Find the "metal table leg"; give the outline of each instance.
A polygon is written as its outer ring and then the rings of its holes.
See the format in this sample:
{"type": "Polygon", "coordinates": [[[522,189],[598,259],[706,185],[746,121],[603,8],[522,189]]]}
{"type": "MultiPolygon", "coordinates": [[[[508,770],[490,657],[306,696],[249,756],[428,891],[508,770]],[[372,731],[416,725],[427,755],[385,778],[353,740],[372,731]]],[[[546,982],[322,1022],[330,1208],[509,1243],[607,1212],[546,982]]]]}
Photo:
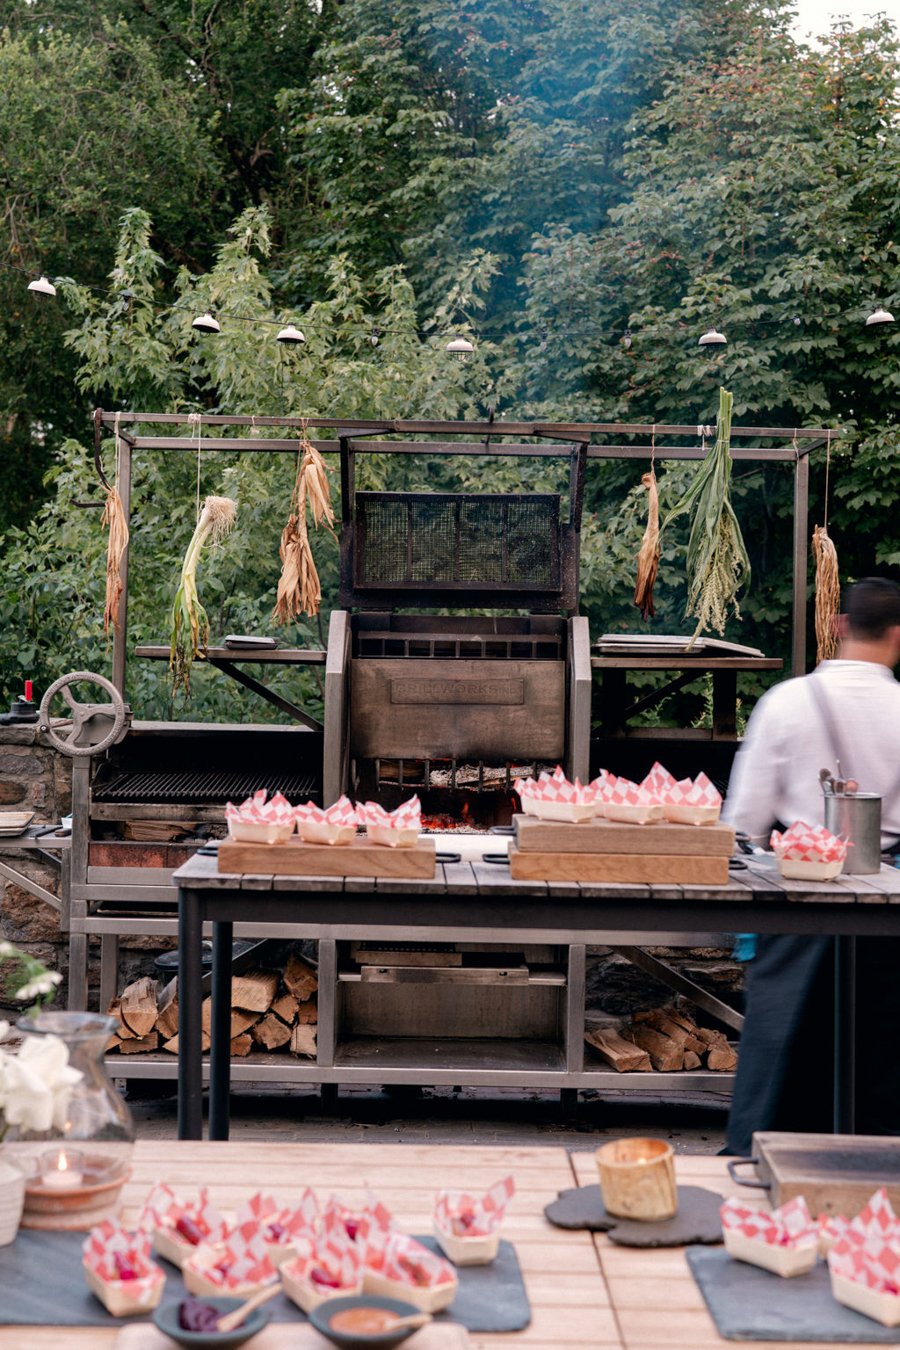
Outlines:
{"type": "Polygon", "coordinates": [[[178,1077],[178,1139],[202,1139],[202,892],[179,889],[179,904],[178,1030],[179,1038],[178,1077]]]}
{"type": "Polygon", "coordinates": [[[834,1106],[833,1111],[834,1133],[855,1134],[856,1069],[856,939],[853,935],[835,938],[835,1014],[834,1037],[834,1106]]]}
{"type": "Polygon", "coordinates": [[[213,925],[212,973],[211,984],[210,1073],[209,1116],[209,1139],[214,1140],[227,1140],[229,1136],[230,1112],[230,1043],[233,923],[219,922],[213,925]]]}

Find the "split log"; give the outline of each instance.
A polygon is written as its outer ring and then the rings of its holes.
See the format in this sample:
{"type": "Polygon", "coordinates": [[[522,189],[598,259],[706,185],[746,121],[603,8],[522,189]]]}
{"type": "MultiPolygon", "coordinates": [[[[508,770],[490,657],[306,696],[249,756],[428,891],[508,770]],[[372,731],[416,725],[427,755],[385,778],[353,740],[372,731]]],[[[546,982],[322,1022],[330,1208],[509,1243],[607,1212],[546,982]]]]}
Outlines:
{"type": "Polygon", "coordinates": [[[737,1054],[722,1032],[709,1028],[698,1027],[697,1034],[704,1043],[706,1054],[706,1062],[709,1069],[716,1071],[734,1071],[737,1066],[737,1054]]]}
{"type": "Polygon", "coordinates": [[[294,995],[290,993],[285,993],[272,1004],[271,1011],[288,1026],[292,1026],[297,1019],[299,1005],[294,995]]]}
{"type": "Polygon", "coordinates": [[[114,1038],[121,1040],[134,1037],[135,1033],[127,1025],[124,1021],[120,998],[115,998],[109,1006],[107,1010],[107,1014],[115,1019],[119,1025],[114,1038]]]}
{"type": "Polygon", "coordinates": [[[636,1013],[633,1019],[635,1023],[645,1024],[662,1033],[683,1046],[686,1051],[691,1051],[698,1055],[703,1053],[706,1048],[705,1042],[698,1036],[696,1024],[684,1015],[673,1017],[669,1009],[656,1008],[636,1013]]]}
{"type": "Polygon", "coordinates": [[[249,1032],[245,1032],[231,1039],[231,1053],[232,1057],[244,1057],[248,1055],[252,1049],[253,1039],[249,1032]]]}
{"type": "Polygon", "coordinates": [[[317,989],[318,985],[316,972],[310,965],[295,953],[291,953],[283,975],[284,984],[289,992],[294,995],[299,1004],[307,1001],[317,989]]]}
{"type": "Polygon", "coordinates": [[[702,1061],[699,1055],[694,1051],[690,1049],[686,1049],[684,1055],[684,1062],[683,1066],[685,1070],[695,1070],[702,1067],[702,1061]]]}
{"type": "Polygon", "coordinates": [[[315,1000],[310,1000],[298,1005],[297,1012],[296,1023],[316,1025],[317,1021],[317,1005],[315,1000]]]}
{"type": "Polygon", "coordinates": [[[290,1050],[295,1055],[314,1058],[316,1054],[316,1039],[317,1029],[314,1025],[306,1024],[296,1024],[292,1030],[290,1040],[290,1050]]]}
{"type": "MultiPolygon", "coordinates": [[[[178,1053],[179,1038],[177,1034],[162,1044],[163,1051],[174,1054],[178,1053]]],[[[208,1051],[210,1044],[210,1037],[206,1032],[202,1032],[201,1037],[201,1047],[203,1052],[208,1051]]]]}
{"type": "Polygon", "coordinates": [[[177,1034],[178,1020],[177,976],[166,984],[159,996],[158,1001],[157,1030],[164,1039],[169,1039],[177,1034]]]}
{"type": "Polygon", "coordinates": [[[234,1007],[231,1012],[230,1027],[230,1034],[232,1041],[250,1031],[259,1019],[259,1014],[234,1007]]]}
{"type": "Polygon", "coordinates": [[[265,1050],[274,1050],[292,1040],[292,1033],[291,1028],[272,1012],[268,1012],[253,1028],[252,1033],[253,1040],[265,1050]]]}
{"type": "Polygon", "coordinates": [[[145,1038],[155,1029],[158,1015],[157,998],[157,982],[150,977],[142,977],[126,987],[120,998],[120,1011],[122,1019],[136,1038],[145,1038]]]}
{"type": "Polygon", "coordinates": [[[119,1047],[120,1053],[127,1054],[146,1052],[151,1052],[157,1050],[159,1043],[159,1034],[155,1029],[141,1038],[134,1037],[121,1040],[119,1047]]]}
{"type": "Polygon", "coordinates": [[[232,1005],[243,1010],[261,1013],[267,1012],[275,997],[278,986],[278,972],[258,970],[233,977],[232,985],[232,1005]]]}
{"type": "Polygon", "coordinates": [[[618,1072],[652,1072],[651,1060],[647,1051],[627,1040],[610,1028],[596,1028],[585,1032],[585,1042],[590,1045],[618,1072]]]}
{"type": "Polygon", "coordinates": [[[637,1023],[630,1026],[625,1034],[625,1038],[648,1052],[653,1068],[661,1072],[679,1071],[683,1067],[684,1057],[684,1047],[680,1043],[644,1024],[637,1023]]]}

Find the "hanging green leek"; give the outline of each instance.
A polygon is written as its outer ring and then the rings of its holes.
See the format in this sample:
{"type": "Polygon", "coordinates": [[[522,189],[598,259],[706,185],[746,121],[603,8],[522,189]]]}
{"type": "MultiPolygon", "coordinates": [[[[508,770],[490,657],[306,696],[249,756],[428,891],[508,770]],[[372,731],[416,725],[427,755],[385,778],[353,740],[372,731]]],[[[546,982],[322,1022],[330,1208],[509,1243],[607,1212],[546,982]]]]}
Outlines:
{"type": "Polygon", "coordinates": [[[180,580],[171,615],[170,650],[170,668],[173,673],[173,694],[182,688],[187,696],[190,692],[190,673],[194,658],[205,654],[209,636],[209,619],[199,599],[196,580],[197,569],[204,546],[209,542],[215,543],[230,531],[235,522],[236,504],[230,497],[207,496],[183,562],[180,580]]]}
{"type": "Polygon", "coordinates": [[[720,398],[715,444],[701,464],[690,488],[668,517],[665,525],[688,510],[693,514],[687,550],[688,593],[685,617],[696,617],[697,624],[690,646],[704,630],[713,629],[723,635],[730,608],[739,617],[737,590],[750,581],[750,564],[739,525],[730,500],[731,459],[730,446],[733,395],[722,388],[720,398]]]}

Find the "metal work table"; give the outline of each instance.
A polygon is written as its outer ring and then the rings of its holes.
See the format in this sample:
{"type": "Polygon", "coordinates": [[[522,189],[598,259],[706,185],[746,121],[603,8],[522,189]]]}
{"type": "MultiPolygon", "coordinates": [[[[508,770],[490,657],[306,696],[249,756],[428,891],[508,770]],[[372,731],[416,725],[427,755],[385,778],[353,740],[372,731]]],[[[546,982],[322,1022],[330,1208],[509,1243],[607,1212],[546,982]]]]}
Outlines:
{"type": "MultiPolygon", "coordinates": [[[[829,934],[838,938],[835,1023],[835,1128],[847,1133],[853,1130],[854,1071],[855,937],[900,935],[900,871],[885,867],[873,877],[841,877],[830,883],[782,881],[772,866],[754,860],[722,887],[519,882],[511,880],[507,868],[475,863],[438,864],[434,881],[413,881],[222,874],[213,856],[197,856],[173,874],[179,889],[179,1138],[200,1138],[202,1131],[201,939],[204,921],[213,925],[213,953],[210,1064],[210,1139],[229,1137],[231,949],[235,922],[261,936],[319,940],[319,1039],[317,1063],[301,1069],[302,1081],[339,1082],[476,1083],[573,1089],[603,1086],[645,1088],[649,1076],[586,1068],[584,1052],[584,978],[586,945],[639,943],[646,933],[751,931],[786,934],[829,934]],[[555,1058],[546,1047],[527,1043],[511,1046],[505,1063],[492,1062],[498,1043],[469,1043],[465,1055],[441,1054],[437,1041],[418,1048],[418,1065],[389,1054],[346,1055],[339,1044],[335,994],[339,981],[337,943],[354,937],[371,940],[548,943],[567,949],[563,1034],[555,1058]]],[[[287,1066],[258,1076],[285,1081],[287,1066]]]]}

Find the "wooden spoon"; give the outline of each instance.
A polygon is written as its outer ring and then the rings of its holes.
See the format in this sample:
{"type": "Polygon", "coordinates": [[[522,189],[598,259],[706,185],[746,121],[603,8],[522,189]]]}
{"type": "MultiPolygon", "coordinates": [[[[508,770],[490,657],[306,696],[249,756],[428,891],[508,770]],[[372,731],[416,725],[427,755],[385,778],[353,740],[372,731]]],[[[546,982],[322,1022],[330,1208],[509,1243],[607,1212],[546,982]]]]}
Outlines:
{"type": "Polygon", "coordinates": [[[252,1312],[282,1291],[282,1283],[278,1282],[259,1291],[236,1309],[218,1319],[216,1326],[216,1332],[229,1332],[238,1328],[252,1312]]]}
{"type": "Polygon", "coordinates": [[[402,1316],[391,1322],[389,1326],[384,1329],[388,1332],[409,1328],[419,1328],[429,1323],[432,1319],[432,1314],[425,1312],[419,1312],[402,1316]]]}

